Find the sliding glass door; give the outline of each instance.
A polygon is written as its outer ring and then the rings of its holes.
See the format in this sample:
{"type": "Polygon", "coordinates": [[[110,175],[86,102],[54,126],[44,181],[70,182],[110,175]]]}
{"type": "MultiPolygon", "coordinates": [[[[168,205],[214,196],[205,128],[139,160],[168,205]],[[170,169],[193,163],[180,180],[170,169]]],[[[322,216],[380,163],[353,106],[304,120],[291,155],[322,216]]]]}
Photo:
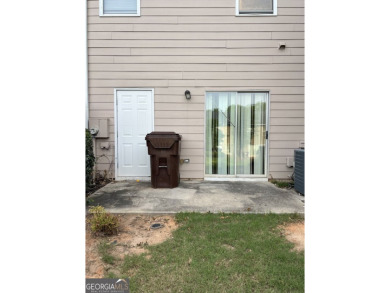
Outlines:
{"type": "Polygon", "coordinates": [[[214,92],[210,93],[207,93],[206,100],[206,174],[234,175],[235,171],[236,123],[236,102],[237,94],[230,92],[223,92],[219,93],[214,92]]]}
{"type": "Polygon", "coordinates": [[[268,100],[268,93],[260,92],[210,92],[206,94],[206,139],[205,162],[206,175],[251,175],[266,176],[266,143],[268,100]]]}

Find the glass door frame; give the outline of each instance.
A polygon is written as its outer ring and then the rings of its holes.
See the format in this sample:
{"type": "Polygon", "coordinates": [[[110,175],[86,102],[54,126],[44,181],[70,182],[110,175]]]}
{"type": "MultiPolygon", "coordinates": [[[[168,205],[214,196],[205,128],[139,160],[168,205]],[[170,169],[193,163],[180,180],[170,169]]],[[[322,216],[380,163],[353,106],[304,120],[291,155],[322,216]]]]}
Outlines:
{"type": "MultiPolygon", "coordinates": [[[[204,167],[204,178],[207,179],[212,178],[217,179],[219,178],[224,179],[235,179],[264,178],[268,178],[269,164],[269,132],[270,110],[270,91],[264,90],[210,90],[206,90],[204,97],[204,161],[203,159],[204,167]],[[207,122],[206,109],[207,105],[206,101],[208,93],[221,93],[226,92],[237,93],[237,98],[240,93],[267,93],[266,102],[266,131],[267,135],[266,137],[265,144],[264,166],[265,166],[264,175],[246,174],[223,175],[215,174],[206,174],[206,132],[207,122]]],[[[237,166],[236,164],[237,160],[237,154],[235,153],[235,174],[237,166]]],[[[237,145],[237,141],[235,139],[235,145],[237,145]]],[[[238,130],[235,130],[236,136],[238,130]]],[[[236,146],[234,151],[237,152],[236,146]]],[[[237,112],[237,106],[236,108],[236,114],[237,112]]]]}

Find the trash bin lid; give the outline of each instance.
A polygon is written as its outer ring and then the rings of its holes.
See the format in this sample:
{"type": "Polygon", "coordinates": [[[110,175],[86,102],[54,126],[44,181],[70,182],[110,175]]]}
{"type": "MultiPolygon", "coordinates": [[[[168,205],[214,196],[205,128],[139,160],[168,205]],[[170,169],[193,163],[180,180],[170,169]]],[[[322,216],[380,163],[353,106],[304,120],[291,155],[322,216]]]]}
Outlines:
{"type": "Polygon", "coordinates": [[[149,141],[155,149],[156,148],[171,148],[175,142],[180,141],[182,136],[174,132],[152,132],[148,134],[147,134],[145,138],[145,140],[149,141]]]}

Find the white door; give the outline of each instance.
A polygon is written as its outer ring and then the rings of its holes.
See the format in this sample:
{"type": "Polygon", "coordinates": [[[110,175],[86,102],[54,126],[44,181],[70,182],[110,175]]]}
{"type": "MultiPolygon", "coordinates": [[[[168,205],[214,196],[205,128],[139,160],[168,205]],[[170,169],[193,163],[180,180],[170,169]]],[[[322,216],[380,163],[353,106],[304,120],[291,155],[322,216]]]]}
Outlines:
{"type": "Polygon", "coordinates": [[[145,140],[145,136],[153,130],[152,99],[152,90],[144,91],[118,90],[116,95],[117,99],[117,156],[117,176],[150,176],[150,161],[145,140]]]}

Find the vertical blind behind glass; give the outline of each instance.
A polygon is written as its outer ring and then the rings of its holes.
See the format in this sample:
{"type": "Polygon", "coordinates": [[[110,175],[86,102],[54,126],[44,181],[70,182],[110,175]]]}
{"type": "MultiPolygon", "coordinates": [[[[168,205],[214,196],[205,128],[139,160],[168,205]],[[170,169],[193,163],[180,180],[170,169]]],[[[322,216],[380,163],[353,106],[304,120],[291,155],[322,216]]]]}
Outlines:
{"type": "Polygon", "coordinates": [[[230,175],[240,174],[265,175],[266,121],[267,93],[247,93],[225,92],[208,92],[206,95],[206,139],[205,168],[206,174],[230,175]]]}
{"type": "Polygon", "coordinates": [[[206,100],[206,174],[232,175],[235,174],[235,149],[236,105],[236,93],[228,92],[214,92],[210,93],[207,93],[206,100]]]}
{"type": "Polygon", "coordinates": [[[265,137],[266,131],[266,105],[267,93],[239,93],[238,97],[237,114],[237,146],[236,153],[237,157],[236,162],[237,174],[248,174],[261,175],[265,174],[265,153],[266,141],[265,137]]]}
{"type": "Polygon", "coordinates": [[[106,14],[136,14],[137,12],[137,0],[103,0],[103,13],[106,14]]]}

